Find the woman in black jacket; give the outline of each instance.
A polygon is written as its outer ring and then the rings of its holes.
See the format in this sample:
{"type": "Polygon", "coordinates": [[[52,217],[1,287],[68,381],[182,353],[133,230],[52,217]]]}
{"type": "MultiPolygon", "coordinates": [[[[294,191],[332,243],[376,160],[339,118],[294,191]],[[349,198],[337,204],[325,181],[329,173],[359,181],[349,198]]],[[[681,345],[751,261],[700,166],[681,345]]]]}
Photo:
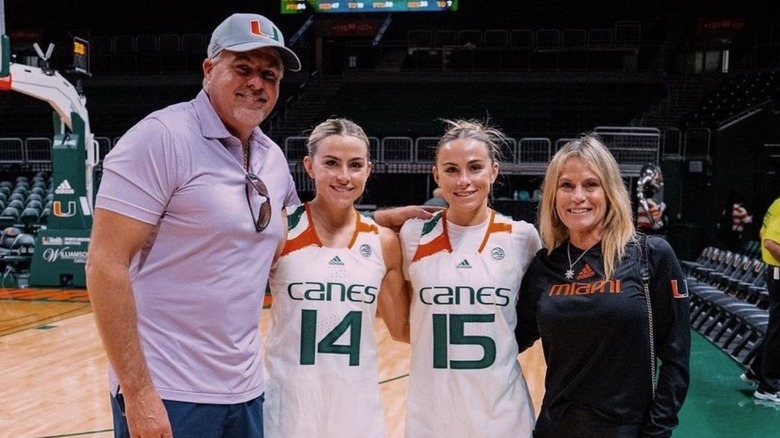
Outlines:
{"type": "Polygon", "coordinates": [[[517,341],[522,352],[540,338],[547,365],[544,398],[534,434],[536,438],[603,437],[669,437],[679,421],[677,416],[688,390],[690,342],[688,296],[683,273],[672,249],[664,239],[638,235],[633,227],[630,200],[614,157],[596,137],[586,136],[568,143],[556,153],[547,170],[543,184],[539,220],[540,232],[545,248],[538,252],[523,280],[518,303],[517,341]]]}

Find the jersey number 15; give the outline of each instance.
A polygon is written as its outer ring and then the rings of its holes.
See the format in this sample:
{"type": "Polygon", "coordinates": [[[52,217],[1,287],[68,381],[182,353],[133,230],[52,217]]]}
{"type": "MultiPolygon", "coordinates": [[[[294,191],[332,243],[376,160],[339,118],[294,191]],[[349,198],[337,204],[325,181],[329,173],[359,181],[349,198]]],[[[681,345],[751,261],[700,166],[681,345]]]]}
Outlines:
{"type": "Polygon", "coordinates": [[[433,314],[433,367],[437,369],[482,369],[490,367],[495,361],[496,355],[496,345],[494,340],[488,336],[470,335],[465,335],[465,324],[470,323],[493,323],[495,319],[495,314],[433,314]],[[483,348],[484,353],[482,358],[478,360],[448,360],[448,353],[449,345],[477,345],[483,348]]]}

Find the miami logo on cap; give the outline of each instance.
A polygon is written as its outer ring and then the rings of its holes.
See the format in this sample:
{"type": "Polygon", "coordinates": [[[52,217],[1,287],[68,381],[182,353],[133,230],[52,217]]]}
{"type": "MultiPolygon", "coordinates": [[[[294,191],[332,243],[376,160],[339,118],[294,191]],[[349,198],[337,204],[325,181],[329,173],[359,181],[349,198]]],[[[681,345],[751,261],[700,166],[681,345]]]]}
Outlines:
{"type": "Polygon", "coordinates": [[[269,35],[263,32],[261,28],[260,21],[258,20],[251,20],[250,23],[251,33],[258,36],[262,36],[267,37],[274,40],[278,42],[279,40],[278,31],[276,27],[271,26],[272,32],[273,30],[273,35],[269,35]]]}

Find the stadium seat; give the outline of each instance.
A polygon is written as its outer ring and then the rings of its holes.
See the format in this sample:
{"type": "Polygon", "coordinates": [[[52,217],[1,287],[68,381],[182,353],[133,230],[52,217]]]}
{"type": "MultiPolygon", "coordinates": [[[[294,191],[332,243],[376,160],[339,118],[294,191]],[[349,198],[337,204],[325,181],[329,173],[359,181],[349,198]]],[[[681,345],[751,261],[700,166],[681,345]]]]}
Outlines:
{"type": "Polygon", "coordinates": [[[6,227],[0,235],[0,257],[4,256],[9,252],[12,245],[16,238],[21,234],[21,230],[15,227],[6,227]]]}
{"type": "Polygon", "coordinates": [[[36,209],[39,213],[43,210],[43,204],[41,200],[30,198],[27,202],[25,206],[25,208],[32,208],[36,209]]]}
{"type": "Polygon", "coordinates": [[[42,225],[46,225],[51,212],[51,208],[44,208],[39,218],[39,224],[42,225]]]}
{"type": "Polygon", "coordinates": [[[16,200],[21,201],[19,202],[24,202],[25,198],[26,197],[22,194],[17,192],[13,192],[8,198],[9,203],[10,202],[16,200]]]}
{"type": "Polygon", "coordinates": [[[35,231],[39,224],[40,214],[40,210],[36,208],[32,207],[27,207],[22,211],[20,216],[20,220],[24,227],[25,233],[31,233],[35,231]]]}
{"type": "Polygon", "coordinates": [[[6,204],[6,208],[13,208],[19,211],[20,213],[24,208],[24,204],[22,200],[16,199],[12,199],[6,204]]]}
{"type": "Polygon", "coordinates": [[[11,226],[15,224],[18,220],[21,213],[19,209],[9,206],[7,206],[0,214],[0,226],[5,227],[11,226]]]}
{"type": "Polygon", "coordinates": [[[4,286],[6,279],[10,276],[13,278],[17,286],[23,287],[28,284],[30,267],[35,248],[35,239],[32,234],[24,233],[19,233],[11,242],[7,252],[1,257],[5,268],[2,279],[2,285],[4,286]]]}
{"type": "Polygon", "coordinates": [[[518,196],[517,200],[524,202],[530,202],[531,198],[529,192],[525,190],[522,190],[518,192],[518,196]]]}

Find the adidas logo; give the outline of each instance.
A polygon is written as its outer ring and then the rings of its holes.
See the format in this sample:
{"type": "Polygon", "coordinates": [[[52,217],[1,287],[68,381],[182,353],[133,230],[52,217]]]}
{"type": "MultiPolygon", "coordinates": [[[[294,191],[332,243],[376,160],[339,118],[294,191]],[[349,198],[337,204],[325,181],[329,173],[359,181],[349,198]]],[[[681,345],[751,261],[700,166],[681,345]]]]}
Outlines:
{"type": "Polygon", "coordinates": [[[55,190],[55,194],[74,194],[75,192],[74,190],[67,179],[65,179],[59,184],[55,190]]]}
{"type": "Polygon", "coordinates": [[[456,268],[461,269],[472,269],[472,267],[466,259],[465,259],[459,263],[456,267],[456,268]]]}
{"type": "Polygon", "coordinates": [[[337,256],[335,256],[330,260],[329,265],[338,265],[343,266],[344,264],[341,259],[337,256]]]}
{"type": "Polygon", "coordinates": [[[576,280],[582,280],[593,276],[596,275],[595,271],[586,263],[585,265],[576,277],[576,280]]]}

